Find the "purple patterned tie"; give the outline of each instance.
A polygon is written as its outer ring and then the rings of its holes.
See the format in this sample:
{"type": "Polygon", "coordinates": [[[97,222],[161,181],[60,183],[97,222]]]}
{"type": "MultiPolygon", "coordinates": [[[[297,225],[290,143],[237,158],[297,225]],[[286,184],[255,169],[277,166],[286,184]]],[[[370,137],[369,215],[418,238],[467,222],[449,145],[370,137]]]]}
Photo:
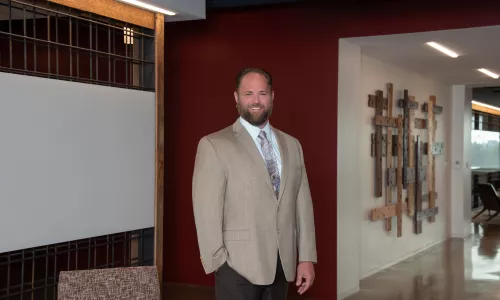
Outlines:
{"type": "Polygon", "coordinates": [[[264,157],[271,180],[274,190],[277,199],[279,195],[280,185],[280,176],[276,158],[271,144],[267,138],[265,131],[261,131],[258,136],[261,141],[261,146],[264,157]]]}

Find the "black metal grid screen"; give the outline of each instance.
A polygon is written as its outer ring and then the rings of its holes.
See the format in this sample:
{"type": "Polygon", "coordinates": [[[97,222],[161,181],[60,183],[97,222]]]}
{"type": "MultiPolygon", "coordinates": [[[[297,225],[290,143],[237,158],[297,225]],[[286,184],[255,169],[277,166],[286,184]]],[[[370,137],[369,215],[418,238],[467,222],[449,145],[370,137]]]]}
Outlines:
{"type": "Polygon", "coordinates": [[[28,75],[125,88],[154,91],[154,31],[149,29],[128,24],[123,22],[67,7],[45,0],[0,0],[0,71],[28,75]]]}
{"type": "Polygon", "coordinates": [[[471,124],[472,130],[478,130],[489,131],[500,132],[500,116],[482,112],[480,111],[473,110],[472,113],[471,120],[471,124]]]}
{"type": "Polygon", "coordinates": [[[57,300],[57,285],[60,271],[69,270],[84,270],[105,268],[139,266],[146,265],[153,265],[154,261],[153,243],[154,239],[154,228],[145,229],[115,234],[50,245],[5,253],[0,253],[0,300],[32,299],[41,300],[57,300]]]}

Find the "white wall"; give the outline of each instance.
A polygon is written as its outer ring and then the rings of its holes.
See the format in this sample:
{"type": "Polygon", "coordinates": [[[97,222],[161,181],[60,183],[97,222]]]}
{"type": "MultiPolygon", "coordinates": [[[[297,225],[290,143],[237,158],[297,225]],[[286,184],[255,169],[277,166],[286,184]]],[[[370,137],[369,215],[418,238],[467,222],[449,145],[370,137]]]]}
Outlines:
{"type": "Polygon", "coordinates": [[[470,161],[471,151],[471,113],[472,89],[462,85],[454,85],[452,88],[452,97],[453,99],[451,107],[452,113],[451,120],[452,118],[452,149],[451,153],[452,157],[451,161],[452,165],[451,174],[451,186],[456,188],[451,188],[451,209],[452,213],[451,222],[451,237],[463,238],[471,234],[470,222],[471,218],[471,184],[472,186],[471,177],[470,161]]]}
{"type": "MultiPolygon", "coordinates": [[[[374,177],[375,159],[370,154],[370,134],[375,132],[373,124],[374,109],[367,105],[368,94],[374,94],[377,89],[383,90],[386,97],[386,83],[391,82],[394,86],[393,116],[403,115],[403,109],[397,106],[397,99],[403,98],[403,90],[407,89],[419,104],[419,108],[414,115],[418,118],[426,118],[426,113],[422,113],[421,106],[428,100],[431,95],[435,95],[439,106],[443,106],[443,113],[436,116],[437,121],[436,142],[445,142],[445,149],[450,147],[449,122],[451,94],[450,87],[417,74],[409,72],[384,62],[362,55],[361,73],[362,91],[357,107],[361,112],[359,139],[359,148],[350,150],[358,154],[361,177],[357,180],[360,186],[360,225],[361,229],[360,250],[360,277],[363,278],[381,270],[446,239],[447,235],[447,216],[449,212],[448,177],[447,162],[449,158],[449,151],[435,158],[435,184],[438,195],[435,205],[439,207],[439,214],[433,224],[424,219],[421,234],[415,235],[413,221],[408,215],[403,215],[403,233],[401,238],[396,237],[397,226],[396,217],[392,218],[392,232],[385,231],[383,221],[371,222],[368,218],[370,210],[377,207],[385,206],[385,190],[381,198],[374,198],[374,177]]],[[[428,141],[428,131],[424,129],[415,129],[414,136],[418,134],[423,142],[428,141]]],[[[422,192],[427,193],[427,183],[424,182],[422,192]]],[[[396,189],[394,189],[393,202],[397,199],[396,189]]],[[[424,156],[423,166],[427,165],[427,156],[424,156]]],[[[403,199],[406,199],[406,190],[403,190],[403,199]]],[[[386,163],[384,157],[383,161],[384,171],[386,163]]],[[[427,201],[422,208],[428,207],[427,201]]]]}
{"type": "Polygon", "coordinates": [[[360,131],[360,99],[362,99],[360,78],[361,74],[361,68],[360,47],[340,39],[339,44],[338,120],[337,184],[337,287],[339,300],[359,290],[359,252],[360,242],[359,238],[360,230],[360,188],[363,184],[360,179],[362,165],[358,163],[359,159],[356,154],[362,138],[355,138],[360,131]]]}
{"type": "Polygon", "coordinates": [[[155,144],[155,104],[154,93],[129,90],[10,74],[0,73],[0,139],[0,252],[25,248],[154,226],[155,144]]]}

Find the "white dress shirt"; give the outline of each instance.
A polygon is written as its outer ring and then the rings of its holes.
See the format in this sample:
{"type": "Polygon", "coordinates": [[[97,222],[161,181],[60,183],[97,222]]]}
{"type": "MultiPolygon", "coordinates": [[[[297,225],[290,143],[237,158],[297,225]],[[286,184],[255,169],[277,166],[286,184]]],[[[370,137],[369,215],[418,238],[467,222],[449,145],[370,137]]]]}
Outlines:
{"type": "Polygon", "coordinates": [[[278,143],[276,137],[274,133],[271,129],[269,121],[262,130],[260,128],[251,124],[247,121],[241,117],[239,119],[242,125],[248,132],[252,138],[263,159],[264,157],[261,146],[260,142],[260,138],[258,136],[261,130],[264,131],[272,146],[277,162],[279,173],[281,177],[282,171],[281,173],[282,165],[281,158],[278,143]]]}

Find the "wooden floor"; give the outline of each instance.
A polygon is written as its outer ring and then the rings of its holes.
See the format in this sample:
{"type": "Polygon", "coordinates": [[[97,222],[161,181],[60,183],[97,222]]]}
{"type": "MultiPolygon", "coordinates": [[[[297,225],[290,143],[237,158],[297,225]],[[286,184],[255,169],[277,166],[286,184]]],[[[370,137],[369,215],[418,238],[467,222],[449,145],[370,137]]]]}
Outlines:
{"type": "MultiPolygon", "coordinates": [[[[455,239],[449,240],[414,257],[397,264],[392,267],[371,276],[361,281],[360,285],[361,291],[345,300],[460,300],[471,299],[475,300],[500,299],[500,257],[498,253],[500,246],[500,225],[483,225],[471,223],[473,234],[465,240],[455,239]]],[[[214,300],[214,291],[210,288],[188,287],[173,285],[166,285],[164,299],[175,300],[214,300]]],[[[289,299],[306,299],[303,297],[298,298],[292,290],[289,299]]],[[[333,298],[324,300],[335,300],[333,298]]]]}

